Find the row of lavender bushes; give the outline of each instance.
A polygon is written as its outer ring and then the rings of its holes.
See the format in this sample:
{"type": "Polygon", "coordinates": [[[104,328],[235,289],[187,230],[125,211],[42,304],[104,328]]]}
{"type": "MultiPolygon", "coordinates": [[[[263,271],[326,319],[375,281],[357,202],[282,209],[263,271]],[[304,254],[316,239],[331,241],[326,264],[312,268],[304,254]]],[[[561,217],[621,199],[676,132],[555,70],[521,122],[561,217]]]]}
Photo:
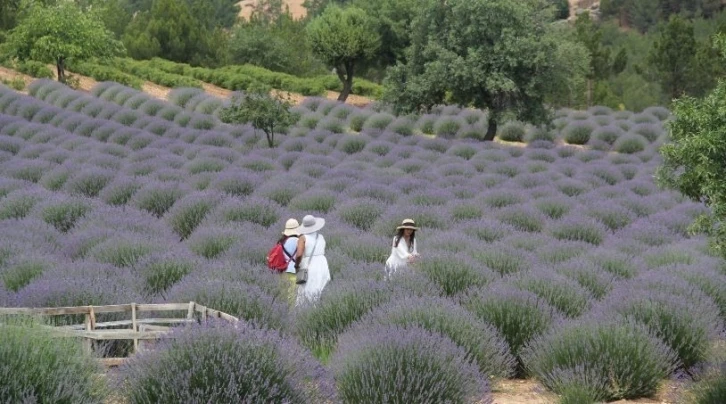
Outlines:
{"type": "MultiPolygon", "coordinates": [[[[289,400],[374,401],[487,401],[489,377],[535,377],[558,394],[592,401],[652,395],[659,382],[677,370],[695,371],[706,359],[726,320],[726,271],[721,261],[710,255],[703,239],[689,234],[688,225],[705,208],[657,188],[652,181],[667,112],[656,107],[637,115],[594,108],[589,111],[561,111],[553,125],[565,127],[584,121],[642,125],[641,119],[656,119],[659,133],[639,151],[628,154],[562,144],[555,138],[533,140],[524,147],[397,133],[386,126],[352,135],[296,124],[273,150],[250,128],[221,125],[209,110],[189,111],[107,83],[93,97],[45,82],[35,82],[28,97],[0,88],[0,306],[59,306],[149,301],[170,302],[196,301],[244,319],[236,329],[214,324],[181,332],[179,338],[129,365],[122,382],[142,386],[131,402],[196,401],[213,393],[222,401],[238,399],[242,386],[259,386],[249,397],[285,397],[289,400]],[[287,218],[309,213],[325,216],[329,260],[334,279],[318,304],[291,309],[287,287],[263,265],[264,256],[287,218]],[[422,226],[418,242],[424,258],[413,272],[384,282],[382,268],[396,223],[411,216],[422,226]],[[167,110],[212,124],[194,128],[152,113],[167,110]],[[116,103],[123,97],[137,97],[136,109],[116,103]],[[272,373],[280,375],[275,385],[258,382],[272,373]],[[197,379],[199,365],[215,377],[197,379]],[[217,345],[231,349],[206,349],[217,345]]],[[[432,117],[435,122],[484,113],[442,106],[432,117]]],[[[311,99],[300,107],[322,115],[327,101],[311,99]]],[[[335,104],[328,112],[350,108],[351,114],[386,113],[335,104]]]]}

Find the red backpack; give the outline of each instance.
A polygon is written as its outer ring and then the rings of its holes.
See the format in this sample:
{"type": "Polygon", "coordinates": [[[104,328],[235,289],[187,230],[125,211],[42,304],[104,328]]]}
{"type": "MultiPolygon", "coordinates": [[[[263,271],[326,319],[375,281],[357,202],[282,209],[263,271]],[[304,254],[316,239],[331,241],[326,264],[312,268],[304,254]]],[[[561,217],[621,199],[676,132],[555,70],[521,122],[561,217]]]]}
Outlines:
{"type": "Polygon", "coordinates": [[[279,242],[268,252],[267,259],[267,264],[270,269],[276,272],[283,272],[287,270],[288,266],[288,262],[285,257],[288,256],[291,260],[292,256],[283,248],[283,245],[286,239],[279,242]]]}

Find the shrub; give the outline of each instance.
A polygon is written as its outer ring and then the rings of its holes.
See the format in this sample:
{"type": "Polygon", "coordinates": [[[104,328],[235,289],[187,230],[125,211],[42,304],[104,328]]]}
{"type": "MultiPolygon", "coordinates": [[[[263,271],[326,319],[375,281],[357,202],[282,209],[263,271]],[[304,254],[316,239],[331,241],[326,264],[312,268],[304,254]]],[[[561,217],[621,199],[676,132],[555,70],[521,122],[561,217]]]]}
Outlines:
{"type": "Polygon", "coordinates": [[[573,217],[568,217],[553,226],[551,232],[554,237],[560,240],[581,241],[589,243],[596,246],[601,244],[605,237],[605,229],[593,219],[573,217]]]}
{"type": "Polygon", "coordinates": [[[645,149],[647,142],[645,138],[640,135],[626,134],[618,139],[613,146],[614,150],[620,153],[632,154],[641,152],[645,149]]]}
{"type": "Polygon", "coordinates": [[[612,125],[602,126],[594,130],[591,137],[594,139],[607,143],[609,145],[613,144],[623,135],[624,131],[620,127],[612,125]]]}
{"type": "Polygon", "coordinates": [[[113,265],[117,267],[133,267],[140,259],[149,254],[156,248],[150,240],[146,240],[135,237],[115,237],[100,243],[92,248],[88,253],[99,262],[113,265]]]}
{"type": "Polygon", "coordinates": [[[296,196],[290,203],[290,207],[301,211],[310,212],[328,213],[334,208],[337,198],[335,194],[331,192],[324,192],[316,191],[296,196]]]}
{"type": "Polygon", "coordinates": [[[646,291],[633,287],[621,287],[611,293],[607,300],[598,309],[611,313],[615,313],[627,319],[643,324],[675,352],[679,360],[679,365],[687,369],[707,359],[713,338],[715,338],[720,330],[719,310],[712,301],[699,293],[693,296],[680,296],[668,290],[650,290],[646,291]]]}
{"type": "Polygon", "coordinates": [[[569,212],[572,208],[572,204],[570,200],[566,198],[558,197],[554,197],[552,198],[545,198],[537,200],[534,204],[536,208],[546,215],[550,218],[555,220],[559,219],[569,212]]]}
{"type": "Polygon", "coordinates": [[[380,402],[398,402],[402,403],[431,402],[464,403],[488,399],[489,387],[486,380],[467,356],[465,350],[459,347],[446,337],[415,327],[406,329],[389,326],[379,326],[371,329],[348,335],[341,341],[341,346],[332,361],[340,399],[345,403],[380,402]]]}
{"type": "Polygon", "coordinates": [[[584,384],[596,395],[593,400],[614,400],[653,396],[662,379],[673,371],[676,359],[672,352],[645,329],[634,324],[625,322],[603,321],[601,319],[564,325],[533,341],[523,351],[522,356],[528,370],[548,388],[558,393],[575,381],[584,384]]]}
{"type": "Polygon", "coordinates": [[[696,404],[717,404],[726,402],[726,363],[723,363],[720,370],[706,376],[708,377],[700,382],[695,390],[694,399],[696,404]]]}
{"type": "Polygon", "coordinates": [[[497,218],[501,221],[512,226],[521,231],[528,232],[541,232],[543,229],[545,224],[545,220],[539,212],[531,208],[513,207],[503,209],[497,213],[497,218]]]}
{"type": "Polygon", "coordinates": [[[491,243],[501,239],[513,233],[515,230],[512,226],[504,224],[496,220],[488,219],[484,219],[479,221],[468,224],[462,229],[464,233],[475,237],[479,240],[487,243],[491,243]]]}
{"type": "Polygon", "coordinates": [[[85,202],[81,200],[64,200],[56,203],[52,202],[44,206],[41,211],[41,215],[44,221],[54,227],[59,231],[64,233],[69,231],[75,224],[77,220],[85,216],[90,210],[90,206],[85,202]]]}
{"type": "Polygon", "coordinates": [[[525,255],[515,249],[506,246],[504,242],[500,242],[485,250],[481,250],[472,252],[472,257],[500,275],[504,276],[516,273],[524,269],[529,263],[525,255]]]}
{"type": "Polygon", "coordinates": [[[537,127],[533,126],[528,129],[524,139],[526,143],[531,144],[538,141],[553,142],[555,141],[557,137],[555,133],[549,130],[545,127],[537,127]]]}
{"type": "Polygon", "coordinates": [[[362,127],[364,129],[380,130],[381,131],[385,130],[388,126],[395,118],[393,115],[384,112],[380,112],[372,115],[366,119],[362,127]]]}
{"type": "Polygon", "coordinates": [[[543,299],[566,316],[571,318],[578,317],[589,309],[591,300],[590,294],[574,282],[565,277],[545,269],[541,269],[520,274],[514,279],[513,284],[520,288],[531,292],[543,299]]]}
{"type": "Polygon", "coordinates": [[[129,388],[124,390],[130,403],[169,402],[282,402],[294,403],[321,402],[334,399],[332,383],[320,365],[310,358],[290,339],[275,331],[268,330],[243,322],[237,325],[230,325],[219,322],[213,322],[174,330],[171,338],[162,340],[157,349],[145,352],[135,357],[121,368],[122,383],[129,388]]]}
{"type": "MultiPolygon", "coordinates": [[[[221,279],[211,279],[199,273],[193,273],[169,289],[166,300],[171,302],[178,301],[193,301],[237,317],[243,320],[270,328],[284,330],[289,326],[287,301],[269,293],[259,286],[241,281],[237,279],[233,280],[221,279]]],[[[246,267],[244,271],[255,270],[246,267]]]]}
{"type": "Polygon", "coordinates": [[[363,318],[355,330],[373,327],[377,324],[384,325],[395,325],[403,328],[420,327],[432,332],[440,333],[447,337],[466,350],[468,355],[474,358],[482,374],[497,377],[508,377],[513,374],[515,362],[509,351],[509,347],[494,327],[480,320],[450,299],[435,297],[409,297],[384,305],[374,310],[363,318]]]}
{"type": "Polygon", "coordinates": [[[250,198],[242,201],[237,199],[233,199],[223,205],[220,209],[223,220],[227,222],[249,222],[257,224],[264,227],[269,227],[274,224],[279,220],[279,213],[280,207],[268,200],[261,198],[250,198]]]}
{"type": "Polygon", "coordinates": [[[424,115],[419,118],[416,124],[418,128],[423,134],[432,135],[435,133],[435,127],[438,117],[435,115],[424,115]]]}
{"type": "Polygon", "coordinates": [[[445,139],[452,139],[457,133],[462,126],[461,120],[456,117],[440,117],[436,122],[434,129],[435,136],[445,139]]]}
{"type": "Polygon", "coordinates": [[[525,374],[520,354],[523,348],[528,341],[546,331],[557,318],[557,311],[533,293],[519,290],[502,284],[495,284],[485,288],[470,290],[461,299],[463,305],[481,319],[495,326],[507,342],[512,353],[517,359],[518,363],[516,371],[519,376],[525,374]]]}
{"type": "Polygon", "coordinates": [[[27,192],[17,191],[11,193],[0,201],[0,220],[11,219],[21,219],[27,216],[33,208],[46,195],[34,192],[27,192]]]}
{"type": "Polygon", "coordinates": [[[432,253],[427,255],[426,259],[415,264],[416,270],[424,273],[435,283],[440,286],[447,296],[452,296],[470,287],[483,286],[487,284],[494,278],[494,274],[476,265],[476,263],[455,254],[436,253],[432,253]]]}
{"type": "Polygon", "coordinates": [[[348,155],[358,153],[362,151],[366,146],[368,142],[366,138],[358,136],[351,136],[349,137],[345,137],[340,143],[339,148],[348,155]]]}
{"type": "Polygon", "coordinates": [[[353,199],[339,207],[336,211],[338,215],[344,222],[364,231],[369,230],[376,220],[383,212],[382,208],[375,201],[357,200],[353,199]]]}
{"type": "Polygon", "coordinates": [[[32,402],[63,403],[96,403],[103,402],[107,394],[107,390],[100,376],[103,371],[96,360],[83,350],[80,340],[72,338],[57,338],[52,335],[51,331],[32,320],[26,318],[14,319],[4,319],[0,329],[0,355],[3,359],[0,363],[0,379],[4,381],[0,386],[0,401],[9,403],[32,402]]]}
{"type": "Polygon", "coordinates": [[[587,143],[590,139],[592,133],[595,129],[593,125],[586,121],[574,121],[566,126],[563,130],[563,137],[565,141],[570,144],[583,145],[587,143]]]}
{"type": "Polygon", "coordinates": [[[174,204],[179,199],[185,194],[185,190],[176,184],[164,183],[159,184],[149,184],[135,193],[133,197],[135,205],[140,208],[159,217],[163,216],[174,204]]]}
{"type": "Polygon", "coordinates": [[[326,359],[337,343],[339,334],[343,332],[352,324],[374,308],[390,300],[392,295],[386,284],[379,281],[359,280],[342,283],[331,283],[315,304],[305,304],[300,307],[295,319],[295,332],[301,343],[313,352],[321,361],[326,359]]]}
{"type": "Polygon", "coordinates": [[[220,197],[219,195],[204,193],[199,194],[193,194],[186,197],[179,201],[171,210],[167,216],[172,229],[183,240],[189,237],[210,211],[214,208],[220,197]]]}
{"type": "Polygon", "coordinates": [[[523,142],[526,132],[524,124],[520,122],[514,121],[510,121],[505,124],[501,129],[499,135],[500,140],[511,142],[523,142]]]}
{"type": "Polygon", "coordinates": [[[415,122],[411,119],[407,117],[399,117],[390,123],[387,129],[393,132],[402,136],[411,136],[414,132],[415,122]]]}
{"type": "Polygon", "coordinates": [[[519,194],[511,191],[504,190],[500,191],[493,191],[486,194],[483,198],[484,204],[492,208],[501,208],[521,203],[524,201],[523,197],[519,194]]]}
{"type": "Polygon", "coordinates": [[[557,266],[557,272],[566,276],[576,281],[581,286],[586,289],[598,300],[603,298],[613,289],[614,276],[603,271],[593,263],[581,258],[577,258],[557,266]]]}
{"type": "Polygon", "coordinates": [[[212,259],[219,256],[230,248],[234,243],[238,241],[239,235],[235,232],[227,230],[208,229],[198,230],[191,235],[188,241],[189,249],[196,254],[207,259],[212,259]]]}

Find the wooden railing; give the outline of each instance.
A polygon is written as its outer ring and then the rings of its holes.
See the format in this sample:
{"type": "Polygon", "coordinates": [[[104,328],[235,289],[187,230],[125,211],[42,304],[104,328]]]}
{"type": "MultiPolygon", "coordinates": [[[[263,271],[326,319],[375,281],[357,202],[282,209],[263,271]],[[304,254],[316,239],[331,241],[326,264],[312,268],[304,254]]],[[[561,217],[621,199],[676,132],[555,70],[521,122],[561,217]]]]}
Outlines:
{"type": "MultiPolygon", "coordinates": [[[[209,318],[217,318],[231,322],[238,322],[238,318],[223,312],[209,308],[194,302],[187,303],[139,304],[135,303],[116,305],[42,308],[0,308],[0,315],[23,315],[49,317],[76,315],[84,315],[84,324],[49,326],[57,337],[82,337],[84,347],[89,353],[93,348],[93,341],[114,340],[133,340],[133,353],[143,349],[142,342],[162,338],[170,331],[173,325],[186,324],[203,321],[209,318]],[[140,318],[139,314],[145,312],[187,312],[183,318],[140,318]],[[96,318],[98,314],[125,313],[130,313],[131,318],[127,320],[97,322],[96,318]]],[[[102,362],[109,366],[117,365],[127,358],[103,358],[102,362]]]]}

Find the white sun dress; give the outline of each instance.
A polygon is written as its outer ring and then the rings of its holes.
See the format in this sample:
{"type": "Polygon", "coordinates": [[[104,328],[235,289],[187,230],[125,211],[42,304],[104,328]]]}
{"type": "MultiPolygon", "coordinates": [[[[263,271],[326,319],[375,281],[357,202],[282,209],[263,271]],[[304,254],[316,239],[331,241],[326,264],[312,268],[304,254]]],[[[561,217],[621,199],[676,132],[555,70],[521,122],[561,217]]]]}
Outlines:
{"type": "Polygon", "coordinates": [[[331,279],[327,260],[325,256],[325,251],[326,243],[324,237],[317,232],[305,234],[305,251],[301,261],[301,266],[305,266],[309,259],[307,283],[299,285],[296,305],[300,305],[306,301],[314,301],[319,298],[324,288],[331,279]]]}
{"type": "Polygon", "coordinates": [[[406,241],[402,237],[397,246],[395,245],[396,237],[394,237],[392,243],[391,253],[385,264],[385,274],[388,279],[397,271],[406,268],[408,265],[408,261],[409,257],[418,255],[416,243],[416,239],[414,237],[413,248],[410,252],[406,241]]]}

